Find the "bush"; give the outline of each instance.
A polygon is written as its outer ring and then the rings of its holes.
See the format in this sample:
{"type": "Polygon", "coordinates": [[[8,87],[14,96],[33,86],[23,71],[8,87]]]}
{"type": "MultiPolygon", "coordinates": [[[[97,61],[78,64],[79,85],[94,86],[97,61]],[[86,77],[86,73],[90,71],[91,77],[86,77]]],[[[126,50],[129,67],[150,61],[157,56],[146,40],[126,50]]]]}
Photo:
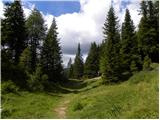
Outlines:
{"type": "Polygon", "coordinates": [[[150,67],[151,63],[151,59],[147,56],[144,58],[143,69],[144,70],[151,70],[151,65],[150,67]]]}
{"type": "Polygon", "coordinates": [[[138,71],[137,65],[136,67],[136,62],[134,61],[132,61],[130,67],[130,69],[133,75],[134,74],[138,71]]]}
{"type": "Polygon", "coordinates": [[[33,74],[29,75],[28,85],[31,91],[43,91],[44,89],[44,85],[47,81],[48,80],[48,76],[45,74],[43,74],[40,66],[39,65],[36,69],[36,70],[33,74]]]}
{"type": "Polygon", "coordinates": [[[83,105],[79,102],[76,102],[73,107],[73,111],[75,111],[83,109],[83,105]]]}
{"type": "Polygon", "coordinates": [[[12,92],[13,93],[17,93],[19,89],[19,87],[18,87],[10,80],[8,81],[6,81],[1,84],[1,90],[2,94],[6,94],[12,92]]]}

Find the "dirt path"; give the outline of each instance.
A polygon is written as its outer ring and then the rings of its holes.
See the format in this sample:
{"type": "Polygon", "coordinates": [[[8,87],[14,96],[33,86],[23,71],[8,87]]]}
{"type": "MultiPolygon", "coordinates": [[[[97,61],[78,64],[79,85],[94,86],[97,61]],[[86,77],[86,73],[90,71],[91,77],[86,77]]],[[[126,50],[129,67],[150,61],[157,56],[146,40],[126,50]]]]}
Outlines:
{"type": "Polygon", "coordinates": [[[54,110],[57,114],[59,119],[66,119],[66,112],[68,104],[70,101],[68,100],[66,100],[62,103],[56,108],[54,110]]]}

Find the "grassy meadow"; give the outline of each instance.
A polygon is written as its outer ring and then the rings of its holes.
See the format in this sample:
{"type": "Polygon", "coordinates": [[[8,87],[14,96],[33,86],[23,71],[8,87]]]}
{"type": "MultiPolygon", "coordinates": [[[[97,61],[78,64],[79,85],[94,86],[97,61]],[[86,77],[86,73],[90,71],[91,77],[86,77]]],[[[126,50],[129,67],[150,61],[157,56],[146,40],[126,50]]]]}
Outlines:
{"type": "Polygon", "coordinates": [[[65,118],[93,118],[91,119],[98,118],[113,118],[111,119],[118,118],[124,119],[127,118],[136,118],[138,119],[143,118],[154,119],[158,119],[159,113],[158,115],[159,107],[158,109],[159,103],[159,98],[158,100],[159,90],[158,81],[159,77],[158,70],[158,64],[152,64],[152,71],[142,71],[137,73],[131,77],[126,81],[118,84],[106,85],[102,85],[101,77],[97,78],[84,80],[80,81],[74,80],[70,80],[71,84],[61,85],[62,89],[68,90],[68,93],[63,94],[59,93],[60,94],[46,93],[38,93],[24,92],[10,93],[2,94],[2,118],[61,118],[55,110],[59,106],[67,101],[69,101],[65,106],[65,118]]]}

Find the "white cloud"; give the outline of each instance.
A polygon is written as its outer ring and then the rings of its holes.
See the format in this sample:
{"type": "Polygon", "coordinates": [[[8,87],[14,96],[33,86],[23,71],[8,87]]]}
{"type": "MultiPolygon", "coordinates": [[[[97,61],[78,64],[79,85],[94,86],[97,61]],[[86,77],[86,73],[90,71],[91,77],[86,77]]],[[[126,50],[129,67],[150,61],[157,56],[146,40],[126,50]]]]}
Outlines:
{"type": "Polygon", "coordinates": [[[47,28],[48,30],[51,25],[53,20],[53,18],[54,16],[50,14],[46,14],[45,16],[42,12],[42,15],[44,19],[46,26],[47,24],[47,28]]]}
{"type": "Polygon", "coordinates": [[[133,21],[136,28],[138,27],[139,22],[141,18],[141,15],[137,15],[139,14],[139,11],[138,11],[140,8],[140,1],[139,0],[135,0],[130,2],[132,3],[127,6],[127,7],[130,11],[131,17],[133,21]]]}
{"type": "MultiPolygon", "coordinates": [[[[80,43],[81,43],[81,48],[83,52],[83,54],[86,54],[89,48],[91,42],[95,42],[94,41],[100,44],[103,38],[102,29],[106,17],[106,13],[107,13],[111,3],[111,1],[103,0],[80,0],[80,7],[81,5],[80,11],[79,13],[65,14],[58,17],[56,17],[58,28],[59,36],[61,39],[61,44],[65,59],[66,59],[68,55],[65,54],[69,54],[71,55],[75,54],[77,48],[77,44],[80,43]],[[64,53],[67,52],[69,53],[64,53]]],[[[69,57],[68,56],[68,60],[64,60],[64,65],[69,59],[69,57]]],[[[86,55],[82,56],[86,58],[86,55]]]]}
{"type": "Polygon", "coordinates": [[[24,14],[26,18],[27,19],[31,13],[34,8],[35,8],[35,4],[31,4],[30,2],[22,2],[22,6],[24,13],[24,14]]]}
{"type": "Polygon", "coordinates": [[[2,1],[0,0],[0,18],[4,18],[4,14],[3,16],[4,12],[4,5],[2,1]]]}
{"type": "MultiPolygon", "coordinates": [[[[83,53],[83,57],[86,58],[88,49],[89,49],[90,43],[94,41],[98,43],[101,43],[103,36],[102,28],[108,11],[111,5],[111,0],[80,0],[80,4],[81,8],[80,7],[80,12],[76,13],[70,13],[61,15],[57,17],[56,18],[58,29],[60,41],[60,45],[62,46],[63,57],[63,61],[65,66],[71,56],[72,60],[75,56],[75,53],[77,48],[77,44],[81,42],[81,48],[83,53]]],[[[140,18],[137,11],[139,8],[139,0],[134,0],[136,1],[131,1],[129,5],[126,6],[130,11],[131,16],[134,21],[136,27],[138,25],[140,18]]],[[[124,20],[125,12],[125,8],[124,8],[120,11],[122,0],[114,0],[113,5],[115,9],[116,14],[118,17],[120,26],[124,20]]],[[[54,16],[50,14],[45,15],[42,13],[43,16],[48,29],[50,27],[54,16]]],[[[24,13],[28,14],[27,12],[24,13]]]]}
{"type": "MultiPolygon", "coordinates": [[[[102,29],[106,16],[111,5],[111,0],[80,0],[80,12],[76,13],[77,12],[73,13],[63,14],[57,17],[56,18],[58,29],[60,41],[60,44],[62,48],[63,56],[63,61],[66,66],[66,64],[71,56],[72,60],[74,59],[78,43],[81,43],[81,47],[83,54],[84,59],[86,58],[89,47],[91,42],[101,43],[101,42],[103,38],[103,29],[102,29]]],[[[139,22],[140,18],[140,16],[138,16],[139,2],[141,1],[137,0],[134,0],[129,2],[131,3],[126,6],[130,11],[131,16],[134,22],[135,26],[137,26],[139,22]]],[[[115,9],[116,15],[118,16],[120,23],[119,22],[120,26],[124,19],[125,13],[125,8],[124,8],[120,11],[122,0],[114,0],[113,5],[115,9]]],[[[32,11],[35,6],[35,5],[28,2],[24,2],[23,8],[26,18],[31,14],[31,9],[32,11]]],[[[48,29],[50,27],[54,16],[50,14],[46,14],[46,15],[41,12],[45,21],[45,23],[48,29]]],[[[0,1],[0,13],[2,13],[2,9],[3,3],[2,5],[0,1]]]]}
{"type": "Polygon", "coordinates": [[[130,14],[136,28],[138,27],[138,24],[140,20],[141,16],[139,15],[137,14],[139,14],[138,10],[140,9],[140,2],[142,1],[138,0],[129,0],[131,1],[127,0],[126,1],[127,4],[127,2],[130,3],[125,5],[127,6],[123,8],[122,9],[120,12],[120,7],[122,7],[122,1],[124,1],[126,0],[114,0],[114,5],[113,3],[115,10],[115,12],[118,17],[120,26],[121,26],[122,22],[124,21],[125,13],[126,8],[128,8],[130,12],[130,14]]]}

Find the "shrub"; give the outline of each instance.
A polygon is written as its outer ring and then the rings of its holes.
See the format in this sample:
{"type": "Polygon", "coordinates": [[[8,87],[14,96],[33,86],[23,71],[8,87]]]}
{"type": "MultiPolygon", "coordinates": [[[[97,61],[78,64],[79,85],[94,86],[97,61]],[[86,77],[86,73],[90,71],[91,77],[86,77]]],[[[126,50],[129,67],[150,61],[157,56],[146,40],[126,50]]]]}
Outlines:
{"type": "Polygon", "coordinates": [[[147,56],[144,58],[143,69],[144,70],[151,70],[151,65],[150,67],[151,63],[151,59],[147,56]]]}
{"type": "Polygon", "coordinates": [[[83,105],[79,102],[76,102],[73,106],[73,111],[75,111],[83,109],[83,105]]]}
{"type": "Polygon", "coordinates": [[[35,91],[43,91],[44,89],[44,85],[47,81],[48,80],[48,76],[45,74],[43,74],[40,66],[39,65],[36,69],[36,70],[33,74],[29,75],[28,85],[30,89],[30,90],[35,91]]]}
{"type": "Polygon", "coordinates": [[[16,93],[18,92],[19,88],[20,87],[18,87],[10,80],[6,81],[1,84],[1,90],[2,94],[6,94],[11,92],[16,93]]]}
{"type": "Polygon", "coordinates": [[[130,67],[130,69],[133,75],[134,74],[138,71],[138,69],[136,65],[135,61],[132,61],[130,67]]]}

